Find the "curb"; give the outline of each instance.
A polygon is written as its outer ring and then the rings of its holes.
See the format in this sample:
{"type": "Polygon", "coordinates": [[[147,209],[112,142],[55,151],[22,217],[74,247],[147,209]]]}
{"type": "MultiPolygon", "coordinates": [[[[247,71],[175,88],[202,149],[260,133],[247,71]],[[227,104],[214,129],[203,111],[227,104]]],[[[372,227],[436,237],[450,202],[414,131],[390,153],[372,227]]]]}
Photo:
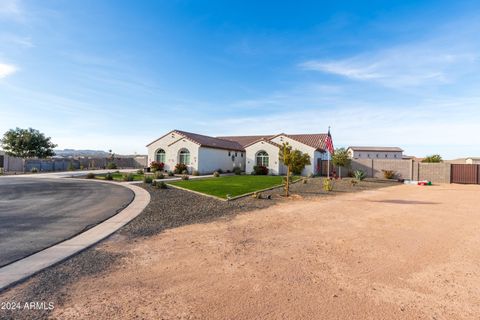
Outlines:
{"type": "Polygon", "coordinates": [[[132,202],[124,209],[112,217],[90,229],[72,238],[38,252],[8,265],[4,267],[0,268],[0,292],[27,279],[46,268],[54,265],[84,250],[106,238],[135,218],[143,211],[150,201],[150,194],[144,189],[134,185],[128,184],[122,184],[111,182],[98,181],[98,183],[112,183],[117,185],[121,185],[132,190],[135,194],[132,202]]]}

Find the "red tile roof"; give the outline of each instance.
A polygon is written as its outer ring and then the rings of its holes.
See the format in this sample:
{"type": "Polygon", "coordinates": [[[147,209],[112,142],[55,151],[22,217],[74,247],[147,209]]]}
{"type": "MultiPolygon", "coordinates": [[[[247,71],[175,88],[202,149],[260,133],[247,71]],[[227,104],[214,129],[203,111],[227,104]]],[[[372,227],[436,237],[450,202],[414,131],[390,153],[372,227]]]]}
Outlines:
{"type": "Polygon", "coordinates": [[[251,136],[231,136],[217,137],[217,138],[225,140],[233,141],[238,143],[244,147],[253,143],[259,140],[265,139],[269,139],[274,136],[272,135],[255,135],[251,136]]]}
{"type": "Polygon", "coordinates": [[[175,130],[173,131],[196,143],[202,146],[206,147],[230,150],[240,151],[244,151],[244,148],[238,142],[217,138],[198,134],[179,130],[175,130]]]}

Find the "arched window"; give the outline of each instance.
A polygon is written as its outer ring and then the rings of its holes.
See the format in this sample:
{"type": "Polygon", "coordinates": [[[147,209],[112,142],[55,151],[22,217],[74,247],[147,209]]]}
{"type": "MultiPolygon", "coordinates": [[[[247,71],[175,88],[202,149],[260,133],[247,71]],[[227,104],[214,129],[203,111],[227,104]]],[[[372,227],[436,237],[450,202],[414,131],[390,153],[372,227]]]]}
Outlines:
{"type": "Polygon", "coordinates": [[[179,163],[187,165],[190,165],[190,154],[189,150],[185,149],[182,149],[179,154],[179,163]]]}
{"type": "Polygon", "coordinates": [[[158,149],[156,152],[155,157],[155,161],[165,163],[166,157],[165,151],[162,149],[158,149]]]}
{"type": "Polygon", "coordinates": [[[263,166],[268,167],[269,165],[269,156],[267,152],[263,151],[259,151],[256,156],[256,162],[257,166],[263,166]]]}

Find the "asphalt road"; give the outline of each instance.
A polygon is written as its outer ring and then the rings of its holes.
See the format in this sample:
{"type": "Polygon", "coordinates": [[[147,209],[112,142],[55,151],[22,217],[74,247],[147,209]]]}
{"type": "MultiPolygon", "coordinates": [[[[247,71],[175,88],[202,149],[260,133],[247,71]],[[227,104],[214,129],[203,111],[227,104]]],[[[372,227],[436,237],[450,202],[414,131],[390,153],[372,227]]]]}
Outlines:
{"type": "Polygon", "coordinates": [[[134,195],[132,191],[126,188],[111,184],[74,180],[66,178],[53,178],[0,177],[0,267],[46,248],[71,237],[93,226],[114,215],[129,204],[133,199],[134,195]]]}

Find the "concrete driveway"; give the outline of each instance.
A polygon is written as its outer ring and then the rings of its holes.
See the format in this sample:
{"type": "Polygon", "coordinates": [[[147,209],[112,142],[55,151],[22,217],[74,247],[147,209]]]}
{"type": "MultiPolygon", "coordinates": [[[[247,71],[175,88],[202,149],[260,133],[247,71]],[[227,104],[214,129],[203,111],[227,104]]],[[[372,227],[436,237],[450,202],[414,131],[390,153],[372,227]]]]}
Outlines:
{"type": "Polygon", "coordinates": [[[134,195],[132,191],[118,185],[68,179],[24,177],[0,177],[0,267],[44,249],[73,236],[93,226],[114,215],[129,204],[133,199],[134,195]]]}

